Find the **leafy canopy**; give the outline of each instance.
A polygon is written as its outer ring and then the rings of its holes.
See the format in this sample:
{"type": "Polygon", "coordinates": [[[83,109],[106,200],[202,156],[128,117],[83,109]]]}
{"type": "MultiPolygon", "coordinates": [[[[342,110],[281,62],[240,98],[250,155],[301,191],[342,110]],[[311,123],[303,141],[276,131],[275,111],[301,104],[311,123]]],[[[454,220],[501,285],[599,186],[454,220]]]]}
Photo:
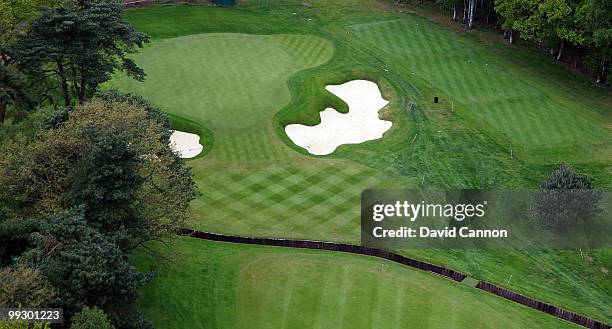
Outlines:
{"type": "Polygon", "coordinates": [[[99,85],[109,80],[114,71],[121,70],[138,80],[143,80],[145,73],[128,56],[149,41],[148,36],[135,30],[122,16],[122,2],[118,0],[99,1],[93,0],[84,0],[77,3],[69,3],[43,10],[31,25],[30,31],[8,50],[9,55],[23,70],[36,77],[54,77],[57,81],[57,88],[63,97],[65,105],[71,105],[73,99],[77,98],[80,104],[93,95],[99,85]]]}
{"type": "Polygon", "coordinates": [[[108,233],[124,232],[129,238],[131,246],[165,235],[182,226],[189,217],[189,202],[198,194],[190,170],[169,147],[169,132],[166,120],[162,120],[158,111],[124,102],[112,102],[95,100],[68,113],[59,113],[66,121],[56,120],[53,125],[59,128],[40,131],[34,143],[21,138],[8,145],[4,155],[0,160],[0,203],[7,205],[8,216],[27,218],[40,218],[82,205],[90,223],[108,233]]]}
{"type": "Polygon", "coordinates": [[[86,306],[82,311],[76,314],[72,319],[72,323],[69,329],[113,329],[115,328],[110,322],[105,313],[101,310],[95,307],[91,308],[86,306]]]}

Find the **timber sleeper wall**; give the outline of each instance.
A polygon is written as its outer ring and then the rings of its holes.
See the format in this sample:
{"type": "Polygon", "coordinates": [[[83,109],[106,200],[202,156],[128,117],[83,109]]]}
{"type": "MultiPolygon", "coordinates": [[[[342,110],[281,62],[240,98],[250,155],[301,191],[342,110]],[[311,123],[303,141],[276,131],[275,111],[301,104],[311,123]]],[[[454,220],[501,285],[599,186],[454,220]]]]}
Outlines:
{"type": "MultiPolygon", "coordinates": [[[[248,244],[310,249],[325,250],[358,254],[381,258],[404,265],[422,270],[459,282],[464,280],[467,276],[460,272],[447,268],[403,256],[390,251],[380,249],[348,244],[318,241],[264,238],[244,237],[197,231],[186,229],[181,229],[176,233],[179,235],[214,241],[248,244]]],[[[484,281],[479,281],[475,287],[503,298],[549,314],[567,321],[592,329],[612,329],[610,325],[564,309],[550,304],[545,303],[484,281]]]]}

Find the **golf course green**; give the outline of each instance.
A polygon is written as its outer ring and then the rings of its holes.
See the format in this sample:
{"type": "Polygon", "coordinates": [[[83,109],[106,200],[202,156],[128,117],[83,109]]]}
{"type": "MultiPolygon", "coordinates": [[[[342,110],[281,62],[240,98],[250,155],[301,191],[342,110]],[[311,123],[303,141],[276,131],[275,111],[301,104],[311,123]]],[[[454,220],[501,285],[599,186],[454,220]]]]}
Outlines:
{"type": "Polygon", "coordinates": [[[144,269],[154,270],[157,274],[156,283],[144,289],[142,307],[157,327],[169,329],[190,328],[310,328],[314,329],[339,328],[411,328],[416,325],[420,328],[579,328],[574,325],[517,304],[512,303],[466,285],[374,258],[317,251],[238,245],[179,237],[172,245],[173,259],[165,262],[143,256],[137,259],[137,264],[144,269]]]}
{"type": "MultiPolygon", "coordinates": [[[[193,203],[193,229],[236,235],[295,238],[359,243],[360,191],[369,188],[533,188],[560,162],[564,161],[590,176],[598,187],[611,187],[609,160],[612,150],[609,94],[524,47],[482,42],[478,34],[456,33],[416,15],[404,13],[389,0],[309,1],[278,1],[247,1],[233,8],[186,5],[154,6],[126,11],[126,18],[153,39],[134,59],[147,75],[143,83],[118,75],[105,87],[141,95],[169,114],[174,128],[200,134],[205,153],[190,161],[201,195],[193,203]],[[393,127],[380,139],[356,145],[342,145],[330,156],[309,156],[305,150],[293,144],[283,131],[287,123],[318,124],[320,111],[329,106],[346,112],[347,106],[324,87],[356,79],[374,80],[390,104],[380,112],[383,119],[393,121],[393,127]],[[439,96],[442,102],[433,104],[433,96],[439,96]]],[[[464,285],[368,257],[320,252],[224,244],[179,238],[174,241],[177,251],[156,247],[172,261],[157,263],[143,255],[135,256],[141,269],[155,269],[159,274],[145,291],[140,305],[158,328],[404,328],[415,322],[429,328],[569,328],[573,325],[464,285]]],[[[397,250],[403,254],[451,268],[608,323],[612,321],[611,297],[612,283],[602,269],[612,266],[610,250],[586,251],[593,261],[585,262],[579,251],[397,250]]]]}

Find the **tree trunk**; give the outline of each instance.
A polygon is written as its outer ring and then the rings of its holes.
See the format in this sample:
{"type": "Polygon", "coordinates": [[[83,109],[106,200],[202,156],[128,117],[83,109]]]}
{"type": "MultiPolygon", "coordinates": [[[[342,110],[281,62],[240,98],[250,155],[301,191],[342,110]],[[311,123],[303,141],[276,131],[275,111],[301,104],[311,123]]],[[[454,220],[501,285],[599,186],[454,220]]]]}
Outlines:
{"type": "Polygon", "coordinates": [[[85,90],[86,86],[82,83],[81,84],[79,92],[79,105],[83,105],[86,99],[86,94],[85,90]]]}
{"type": "Polygon", "coordinates": [[[6,109],[7,105],[4,103],[0,103],[0,125],[2,125],[4,123],[6,115],[6,109]]]}
{"type": "Polygon", "coordinates": [[[81,70],[80,74],[81,78],[80,81],[80,85],[78,97],[79,99],[79,105],[83,105],[84,102],[86,98],[86,84],[84,74],[84,70],[81,65],[81,70]]]}
{"type": "Polygon", "coordinates": [[[598,71],[596,83],[598,84],[603,83],[606,79],[607,64],[604,57],[601,61],[600,64],[600,68],[598,71]]]}
{"type": "Polygon", "coordinates": [[[509,35],[509,43],[512,44],[513,42],[513,30],[514,29],[510,28],[509,35]]]}
{"type": "Polygon", "coordinates": [[[56,61],[58,69],[58,73],[60,80],[61,87],[63,95],[64,101],[65,106],[70,106],[71,100],[70,92],[69,89],[67,81],[65,76],[65,72],[63,64],[59,60],[57,61],[56,61]]]}
{"type": "Polygon", "coordinates": [[[564,41],[562,40],[561,39],[561,43],[560,45],[558,54],[556,58],[557,61],[560,61],[562,57],[564,45],[564,41]]]}
{"type": "Polygon", "coordinates": [[[473,21],[476,7],[476,0],[469,0],[468,20],[468,30],[471,30],[473,25],[473,21]]]}
{"type": "Polygon", "coordinates": [[[456,3],[453,3],[453,14],[452,21],[456,21],[457,11],[457,7],[456,3]]]}
{"type": "Polygon", "coordinates": [[[467,20],[467,15],[468,5],[466,1],[467,0],[464,0],[463,12],[463,16],[462,23],[465,24],[466,24],[467,20]]]}

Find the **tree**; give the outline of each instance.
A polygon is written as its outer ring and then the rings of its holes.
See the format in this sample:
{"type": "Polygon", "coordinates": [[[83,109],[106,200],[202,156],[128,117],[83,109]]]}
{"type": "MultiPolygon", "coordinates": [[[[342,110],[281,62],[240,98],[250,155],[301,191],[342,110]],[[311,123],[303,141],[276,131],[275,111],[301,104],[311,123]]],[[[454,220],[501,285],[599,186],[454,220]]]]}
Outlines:
{"type": "Polygon", "coordinates": [[[2,125],[5,120],[7,107],[12,104],[26,108],[32,108],[34,103],[33,97],[29,91],[29,84],[26,77],[11,66],[0,64],[0,125],[2,125]]]}
{"type": "Polygon", "coordinates": [[[528,18],[530,14],[534,10],[535,4],[535,0],[495,0],[495,10],[502,18],[502,26],[507,32],[510,43],[513,43],[513,37],[514,31],[520,23],[528,18]]]}
{"type": "Polygon", "coordinates": [[[471,30],[473,26],[474,16],[475,18],[477,4],[477,0],[467,0],[467,26],[468,30],[471,30]]]}
{"type": "Polygon", "coordinates": [[[190,170],[169,147],[169,132],[156,113],[128,103],[93,101],[70,112],[66,121],[54,123],[59,128],[40,131],[34,143],[21,138],[8,145],[0,162],[0,204],[5,204],[9,215],[24,218],[43,219],[52,214],[83,204],[92,223],[109,232],[125,229],[131,233],[131,244],[137,245],[154,238],[169,234],[181,226],[189,217],[189,202],[198,194],[190,170]],[[110,209],[120,204],[121,214],[110,209]],[[121,182],[124,178],[130,182],[121,182]]]}
{"type": "Polygon", "coordinates": [[[576,23],[575,17],[576,3],[566,0],[497,0],[495,9],[503,18],[502,27],[508,31],[511,44],[513,39],[513,31],[519,31],[522,38],[528,40],[532,40],[538,42],[548,41],[553,43],[559,45],[557,60],[561,59],[565,42],[569,42],[577,45],[582,44],[583,40],[582,34],[576,23]]]}
{"type": "MultiPolygon", "coordinates": [[[[37,267],[58,290],[60,299],[66,314],[70,316],[85,306],[97,306],[104,310],[115,323],[125,323],[125,318],[122,314],[126,308],[132,310],[138,296],[138,291],[150,278],[149,274],[137,272],[129,262],[128,253],[124,253],[118,245],[114,236],[105,235],[88,223],[83,207],[77,207],[49,217],[39,235],[37,247],[22,256],[22,261],[37,267]]],[[[129,323],[120,327],[130,328],[129,323]]]]}
{"type": "Polygon", "coordinates": [[[548,33],[550,37],[559,41],[559,48],[556,60],[560,61],[563,54],[563,49],[566,42],[579,46],[584,44],[584,37],[583,32],[577,23],[576,16],[576,12],[578,3],[574,1],[560,0],[544,0],[538,7],[538,11],[548,29],[548,33]]]}
{"type": "Polygon", "coordinates": [[[19,307],[30,308],[45,307],[49,307],[51,303],[55,301],[57,296],[57,292],[53,286],[46,280],[38,270],[22,265],[11,266],[0,269],[0,307],[12,308],[19,307]]]}
{"type": "Polygon", "coordinates": [[[597,205],[602,197],[601,192],[592,189],[592,185],[590,181],[587,177],[576,174],[571,168],[562,163],[541,185],[535,197],[535,210],[538,217],[543,224],[548,227],[558,229],[565,229],[572,225],[579,224],[583,224],[589,221],[593,216],[599,212],[597,205]]]}
{"type": "Polygon", "coordinates": [[[519,31],[522,38],[526,40],[531,40],[540,42],[544,40],[549,39],[552,35],[552,29],[551,25],[547,23],[546,14],[541,9],[542,2],[539,0],[528,0],[523,2],[522,1],[524,11],[523,11],[521,16],[516,17],[512,25],[513,29],[519,31]]]}
{"type": "Polygon", "coordinates": [[[457,17],[457,2],[458,4],[459,0],[437,0],[437,3],[440,4],[445,7],[452,7],[453,10],[452,21],[456,21],[457,17]]]}
{"type": "Polygon", "coordinates": [[[108,89],[110,90],[100,91],[95,94],[95,98],[110,103],[125,103],[144,109],[148,117],[156,121],[167,133],[161,137],[162,141],[169,141],[170,135],[170,123],[166,115],[162,111],[162,110],[152,105],[145,99],[140,96],[127,93],[122,93],[114,89],[108,89]]]}
{"type": "Polygon", "coordinates": [[[87,306],[101,308],[116,328],[151,328],[136,306],[138,291],[149,279],[150,275],[136,271],[129,261],[129,255],[146,241],[172,234],[189,218],[189,203],[197,193],[190,171],[169,146],[168,121],[161,112],[139,97],[108,92],[84,105],[56,113],[44,123],[47,128],[39,131],[35,139],[18,138],[7,146],[0,163],[0,203],[6,220],[0,221],[0,238],[11,234],[10,243],[20,247],[6,251],[12,259],[36,269],[57,289],[59,303],[64,308],[67,319],[87,306]]]}
{"type": "Polygon", "coordinates": [[[51,329],[51,328],[50,324],[46,323],[38,323],[30,324],[26,321],[13,321],[9,322],[0,322],[0,329],[51,329]]]}
{"type": "Polygon", "coordinates": [[[76,314],[72,319],[72,323],[69,329],[113,329],[115,328],[109,320],[105,313],[101,310],[95,307],[91,308],[86,306],[82,311],[76,314]]]}
{"type": "Polygon", "coordinates": [[[10,218],[5,214],[0,214],[0,267],[9,265],[13,263],[14,258],[31,248],[30,235],[38,230],[39,226],[39,222],[37,221],[18,218],[10,218]]]}
{"type": "Polygon", "coordinates": [[[586,0],[580,8],[577,15],[580,23],[585,32],[585,44],[589,46],[591,50],[588,60],[592,62],[591,67],[597,74],[597,84],[606,80],[608,73],[608,64],[612,55],[612,2],[605,0],[586,0]]]}
{"type": "Polygon", "coordinates": [[[30,31],[7,51],[20,68],[37,77],[52,77],[56,79],[65,106],[70,106],[75,97],[81,105],[96,91],[99,85],[109,80],[113,71],[122,70],[137,80],[144,80],[144,72],[128,56],[146,43],[150,39],[144,34],[136,31],[122,16],[122,3],[117,0],[102,1],[84,0],[44,10],[32,23],[30,31]]]}
{"type": "Polygon", "coordinates": [[[19,37],[24,35],[27,33],[31,20],[37,16],[41,8],[45,7],[49,7],[60,4],[67,1],[61,0],[4,0],[0,2],[0,44],[5,44],[3,45],[14,43],[19,37]]]}
{"type": "MultiPolygon", "coordinates": [[[[85,139],[92,141],[89,151],[75,164],[75,169],[65,177],[68,188],[64,196],[67,206],[83,205],[89,223],[108,232],[141,230],[147,226],[137,209],[133,207],[132,203],[137,197],[138,190],[144,181],[144,177],[138,172],[138,166],[140,161],[138,152],[130,143],[130,137],[127,131],[122,131],[118,134],[110,134],[101,126],[85,126],[83,132],[85,139]]],[[[129,236],[139,236],[144,234],[133,232],[129,236]]]]}

